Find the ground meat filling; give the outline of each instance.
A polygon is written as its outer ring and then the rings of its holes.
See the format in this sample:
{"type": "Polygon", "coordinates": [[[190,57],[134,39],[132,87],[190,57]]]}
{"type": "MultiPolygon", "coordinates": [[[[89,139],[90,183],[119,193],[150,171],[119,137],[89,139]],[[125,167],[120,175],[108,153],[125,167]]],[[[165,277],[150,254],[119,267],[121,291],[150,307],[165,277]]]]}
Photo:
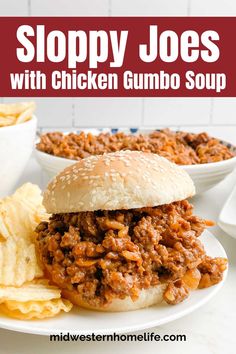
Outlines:
{"type": "Polygon", "coordinates": [[[234,156],[233,152],[226,146],[217,139],[211,137],[206,133],[195,134],[182,132],[175,132],[168,129],[156,131],[146,135],[138,134],[139,135],[126,134],[121,132],[114,134],[106,133],[102,133],[97,136],[90,133],[86,134],[82,132],[79,134],[72,133],[65,135],[59,132],[48,133],[41,136],[40,142],[37,145],[37,149],[46,153],[61,157],[77,160],[93,155],[98,155],[123,150],[139,151],[156,153],[179,165],[186,165],[207,163],[220,161],[229,159],[234,156]]]}
{"type": "Polygon", "coordinates": [[[150,208],[126,210],[85,212],[53,215],[48,222],[43,222],[36,228],[38,248],[44,265],[53,282],[60,287],[70,290],[76,289],[88,303],[94,306],[106,306],[115,298],[123,299],[129,295],[134,301],[139,297],[139,291],[164,282],[168,284],[164,296],[165,301],[172,305],[182,301],[188,296],[191,289],[210,286],[219,282],[226,267],[226,260],[219,258],[212,259],[206,255],[203,246],[198,238],[209,223],[192,214],[192,207],[187,200],[166,205],[150,208]]]}

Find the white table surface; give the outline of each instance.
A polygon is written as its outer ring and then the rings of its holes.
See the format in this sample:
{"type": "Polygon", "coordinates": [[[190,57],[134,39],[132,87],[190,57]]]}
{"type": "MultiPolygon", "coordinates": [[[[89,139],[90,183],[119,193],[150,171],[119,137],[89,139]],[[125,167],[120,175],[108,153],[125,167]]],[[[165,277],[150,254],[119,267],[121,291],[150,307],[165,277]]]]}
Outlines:
{"type": "MultiPolygon", "coordinates": [[[[207,304],[193,313],[173,322],[153,329],[156,333],[161,335],[168,334],[184,334],[188,337],[186,342],[144,342],[134,343],[82,342],[70,343],[72,342],[49,342],[49,337],[23,334],[0,329],[0,354],[40,354],[44,353],[57,354],[63,353],[67,354],[76,353],[110,353],[115,354],[127,352],[137,354],[146,353],[169,354],[167,353],[182,354],[236,354],[236,331],[235,327],[236,321],[236,240],[227,235],[216,226],[211,230],[224,247],[229,259],[229,272],[225,285],[213,299],[207,304]]],[[[196,197],[193,201],[197,214],[206,218],[216,220],[222,206],[229,193],[236,181],[236,172],[216,187],[203,195],[196,197]]],[[[42,173],[35,160],[31,158],[19,183],[20,186],[23,182],[32,181],[44,189],[47,179],[42,173]]]]}

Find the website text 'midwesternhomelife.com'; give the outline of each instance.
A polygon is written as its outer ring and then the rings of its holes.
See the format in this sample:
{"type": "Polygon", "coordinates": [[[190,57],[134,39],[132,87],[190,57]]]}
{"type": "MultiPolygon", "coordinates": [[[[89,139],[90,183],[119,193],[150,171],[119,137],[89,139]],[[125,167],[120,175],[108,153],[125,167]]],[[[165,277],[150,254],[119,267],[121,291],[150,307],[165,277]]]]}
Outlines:
{"type": "Polygon", "coordinates": [[[187,339],[185,334],[170,334],[160,335],[154,332],[147,332],[135,334],[120,334],[116,333],[108,334],[99,334],[95,333],[87,334],[72,334],[68,332],[68,333],[53,334],[49,335],[49,340],[52,342],[74,342],[78,341],[87,342],[99,342],[103,341],[110,342],[148,342],[146,341],[155,342],[163,341],[168,342],[185,342],[187,339]]]}

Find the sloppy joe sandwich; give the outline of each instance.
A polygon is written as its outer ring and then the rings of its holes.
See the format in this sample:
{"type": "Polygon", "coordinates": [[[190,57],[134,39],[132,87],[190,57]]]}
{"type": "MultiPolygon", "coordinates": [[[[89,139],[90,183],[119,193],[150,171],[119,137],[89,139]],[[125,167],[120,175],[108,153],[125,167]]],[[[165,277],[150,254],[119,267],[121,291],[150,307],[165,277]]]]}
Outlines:
{"type": "Polygon", "coordinates": [[[43,203],[48,213],[52,214],[49,221],[41,222],[37,228],[37,249],[45,271],[51,282],[61,288],[63,296],[75,304],[86,308],[104,311],[129,311],[157,304],[163,300],[170,304],[177,304],[187,298],[192,290],[211,286],[221,281],[228,262],[222,258],[212,258],[207,255],[199,238],[205,228],[212,223],[193,215],[193,206],[185,199],[194,195],[195,191],[192,180],[186,172],[166,159],[155,154],[131,151],[121,151],[108,154],[88,157],[67,168],[51,181],[44,194],[43,203]]]}

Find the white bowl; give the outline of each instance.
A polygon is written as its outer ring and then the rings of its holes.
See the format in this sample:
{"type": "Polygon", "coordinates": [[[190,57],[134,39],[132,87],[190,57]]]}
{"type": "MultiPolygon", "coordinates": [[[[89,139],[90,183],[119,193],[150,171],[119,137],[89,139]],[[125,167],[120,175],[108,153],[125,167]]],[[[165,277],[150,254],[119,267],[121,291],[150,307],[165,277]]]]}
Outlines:
{"type": "Polygon", "coordinates": [[[185,165],[180,167],[186,170],[194,182],[196,189],[196,194],[202,193],[212,188],[218,184],[222,181],[231,173],[232,173],[236,166],[236,157],[219,162],[202,164],[192,165],[185,165]]]}
{"type": "MultiPolygon", "coordinates": [[[[208,190],[212,188],[219,183],[225,178],[233,171],[236,166],[236,156],[230,159],[218,162],[202,164],[190,165],[182,165],[181,167],[186,170],[194,182],[196,189],[196,194],[199,194],[208,190]]],[[[73,164],[77,162],[76,160],[72,160],[64,158],[54,156],[40,151],[36,149],[36,157],[39,163],[42,167],[47,173],[50,178],[51,178],[68,166],[73,164]]],[[[223,143],[236,153],[236,147],[234,147],[230,144],[223,141],[223,143]]],[[[151,132],[149,130],[145,130],[140,130],[134,132],[145,133],[151,132]]],[[[95,134],[101,131],[93,129],[92,133],[95,134]]],[[[91,130],[86,129],[85,131],[86,133],[91,130]]],[[[102,131],[108,131],[108,129],[103,129],[102,131]]],[[[135,130],[136,129],[132,129],[131,132],[135,130]]]]}
{"type": "Polygon", "coordinates": [[[5,127],[0,127],[0,182],[1,180],[0,189],[0,197],[3,197],[11,193],[23,171],[32,152],[35,140],[36,130],[37,124],[37,120],[34,115],[29,121],[16,125],[5,127]]]}

